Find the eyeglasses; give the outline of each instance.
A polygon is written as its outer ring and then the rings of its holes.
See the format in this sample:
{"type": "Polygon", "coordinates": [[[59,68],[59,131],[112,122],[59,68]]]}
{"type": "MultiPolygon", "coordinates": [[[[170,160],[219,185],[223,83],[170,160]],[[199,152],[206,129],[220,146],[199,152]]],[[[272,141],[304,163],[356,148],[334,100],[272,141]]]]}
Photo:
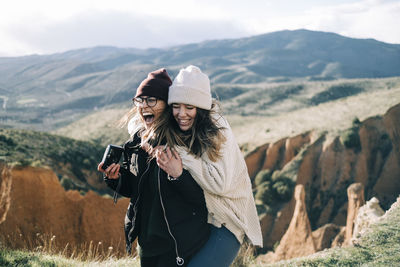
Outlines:
{"type": "Polygon", "coordinates": [[[132,99],[135,106],[143,106],[143,105],[146,101],[147,106],[152,107],[154,107],[157,103],[157,98],[155,97],[145,97],[147,98],[141,97],[136,97],[132,99]]]}

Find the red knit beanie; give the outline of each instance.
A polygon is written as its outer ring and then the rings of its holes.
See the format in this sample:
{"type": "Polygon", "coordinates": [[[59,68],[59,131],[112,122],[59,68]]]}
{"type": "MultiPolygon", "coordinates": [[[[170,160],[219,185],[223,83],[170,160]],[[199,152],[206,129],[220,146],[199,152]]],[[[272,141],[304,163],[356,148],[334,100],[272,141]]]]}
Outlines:
{"type": "Polygon", "coordinates": [[[165,101],[166,103],[168,100],[168,94],[169,88],[172,82],[165,68],[160,69],[152,72],[150,72],[145,80],[143,80],[137,89],[135,97],[145,96],[152,97],[156,97],[165,101]]]}

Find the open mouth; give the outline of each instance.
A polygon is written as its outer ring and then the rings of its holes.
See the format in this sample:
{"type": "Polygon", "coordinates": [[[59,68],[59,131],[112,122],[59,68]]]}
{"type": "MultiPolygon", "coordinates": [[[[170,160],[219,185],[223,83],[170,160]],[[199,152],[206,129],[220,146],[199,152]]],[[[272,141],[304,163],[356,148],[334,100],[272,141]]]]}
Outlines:
{"type": "Polygon", "coordinates": [[[154,115],[151,113],[143,113],[143,117],[145,122],[147,123],[145,124],[151,124],[154,120],[154,115]]]}

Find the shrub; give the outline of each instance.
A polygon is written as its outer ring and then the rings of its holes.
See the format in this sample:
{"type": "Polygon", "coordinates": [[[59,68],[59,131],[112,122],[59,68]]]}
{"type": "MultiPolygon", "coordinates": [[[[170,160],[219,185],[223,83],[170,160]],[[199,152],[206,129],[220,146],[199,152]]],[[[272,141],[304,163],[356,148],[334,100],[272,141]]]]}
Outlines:
{"type": "Polygon", "coordinates": [[[60,182],[61,186],[67,191],[67,190],[71,190],[76,189],[76,187],[72,180],[68,177],[67,176],[63,176],[60,182]]]}
{"type": "Polygon", "coordinates": [[[257,186],[263,183],[263,182],[271,180],[272,173],[271,170],[267,169],[266,169],[259,171],[254,180],[254,184],[257,186]]]}
{"type": "Polygon", "coordinates": [[[280,177],[273,183],[272,187],[272,191],[276,199],[282,201],[287,201],[291,199],[292,197],[293,192],[294,188],[294,183],[290,178],[284,177],[280,177]]]}
{"type": "Polygon", "coordinates": [[[334,85],[323,91],[315,95],[309,100],[310,104],[315,105],[331,101],[338,99],[343,98],[354,95],[356,95],[364,91],[364,89],[363,88],[353,84],[341,84],[337,85],[334,85]]]}
{"type": "Polygon", "coordinates": [[[271,206],[271,207],[278,202],[285,202],[290,200],[292,196],[295,184],[293,180],[277,171],[276,171],[271,175],[271,170],[263,170],[258,173],[256,177],[257,191],[255,197],[257,200],[261,201],[264,205],[271,206]]]}
{"type": "Polygon", "coordinates": [[[343,132],[340,138],[342,142],[347,149],[353,149],[357,152],[361,150],[361,144],[359,134],[359,129],[361,125],[361,124],[360,120],[356,117],[355,117],[352,122],[352,127],[343,132]]]}
{"type": "Polygon", "coordinates": [[[274,199],[271,188],[271,183],[270,181],[266,181],[262,183],[257,187],[256,199],[260,200],[263,204],[267,205],[271,205],[274,201],[274,199]]]}
{"type": "Polygon", "coordinates": [[[17,165],[22,166],[31,166],[32,162],[32,159],[28,158],[22,158],[21,160],[20,158],[17,164],[17,165]]]}
{"type": "Polygon", "coordinates": [[[246,88],[236,87],[224,87],[220,86],[213,89],[213,97],[214,97],[221,101],[233,98],[245,92],[246,92],[247,89],[246,88]]]}
{"type": "Polygon", "coordinates": [[[265,205],[256,204],[257,213],[258,215],[266,213],[267,209],[266,209],[265,205]]]}
{"type": "Polygon", "coordinates": [[[14,141],[12,139],[5,135],[1,134],[0,135],[0,142],[2,142],[11,147],[16,145],[14,141]]]}
{"type": "Polygon", "coordinates": [[[352,126],[355,127],[359,127],[361,124],[361,122],[358,117],[355,117],[352,122],[352,126]]]}
{"type": "Polygon", "coordinates": [[[342,142],[346,148],[350,149],[354,149],[356,151],[360,151],[361,149],[361,145],[360,138],[358,132],[359,127],[354,127],[347,130],[342,134],[341,138],[342,142]]]}

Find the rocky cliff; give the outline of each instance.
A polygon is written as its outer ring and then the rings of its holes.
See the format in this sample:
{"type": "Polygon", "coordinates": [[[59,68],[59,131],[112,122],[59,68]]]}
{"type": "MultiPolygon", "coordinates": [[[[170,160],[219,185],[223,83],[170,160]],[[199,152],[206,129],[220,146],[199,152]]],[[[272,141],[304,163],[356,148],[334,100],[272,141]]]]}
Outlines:
{"type": "Polygon", "coordinates": [[[51,241],[55,249],[62,250],[67,247],[72,249],[87,246],[91,243],[96,244],[101,244],[98,249],[107,251],[112,246],[115,254],[124,254],[124,244],[123,223],[125,213],[129,200],[123,199],[114,204],[111,198],[102,197],[90,191],[84,196],[80,195],[77,191],[65,191],[61,186],[54,172],[48,169],[29,167],[21,167],[10,169],[1,165],[0,198],[0,235],[3,242],[11,247],[33,249],[51,241]]]}
{"type": "MultiPolygon", "coordinates": [[[[344,228],[347,223],[347,228],[353,229],[358,208],[367,200],[376,197],[384,210],[388,209],[400,193],[400,104],[389,109],[383,116],[372,117],[361,122],[355,121],[353,127],[340,135],[335,135],[331,133],[319,133],[311,131],[294,137],[284,138],[274,143],[264,144],[246,156],[249,173],[253,179],[259,171],[266,169],[276,172],[285,173],[291,177],[297,185],[302,185],[305,192],[304,205],[314,237],[319,236],[319,241],[314,241],[314,248],[320,250],[331,246],[336,235],[338,240],[336,244],[341,244],[353,234],[344,228]],[[354,197],[349,194],[350,198],[359,197],[348,202],[347,188],[354,183],[358,183],[362,194],[354,197]],[[328,241],[324,236],[327,231],[331,233],[328,241]],[[342,236],[337,236],[341,231],[342,236]]],[[[308,221],[300,218],[293,218],[296,208],[296,202],[294,197],[291,201],[281,204],[277,212],[260,214],[265,248],[270,251],[279,243],[287,232],[291,221],[308,221]]],[[[307,228],[306,224],[299,226],[295,229],[307,228]]],[[[309,232],[302,235],[308,236],[309,232]]]]}

